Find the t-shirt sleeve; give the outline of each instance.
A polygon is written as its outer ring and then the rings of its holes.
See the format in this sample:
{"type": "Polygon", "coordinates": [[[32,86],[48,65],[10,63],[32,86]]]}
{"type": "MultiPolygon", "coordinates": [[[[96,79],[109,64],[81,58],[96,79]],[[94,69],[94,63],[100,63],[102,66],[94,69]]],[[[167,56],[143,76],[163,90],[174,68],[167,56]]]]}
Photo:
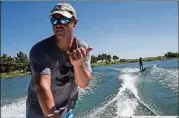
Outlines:
{"type": "Polygon", "coordinates": [[[32,48],[30,52],[29,59],[30,59],[30,63],[31,71],[33,76],[46,75],[51,75],[50,64],[48,54],[41,50],[39,50],[36,48],[32,48]]]}
{"type": "Polygon", "coordinates": [[[91,62],[91,52],[90,52],[86,55],[85,60],[85,62],[84,63],[87,70],[91,73],[92,73],[91,62]]]}
{"type": "MultiPolygon", "coordinates": [[[[91,52],[90,52],[86,55],[84,63],[86,69],[91,73],[92,73],[91,62],[91,52]]],[[[90,47],[86,42],[79,40],[77,40],[79,47],[83,47],[85,49],[91,48],[90,47]]]]}

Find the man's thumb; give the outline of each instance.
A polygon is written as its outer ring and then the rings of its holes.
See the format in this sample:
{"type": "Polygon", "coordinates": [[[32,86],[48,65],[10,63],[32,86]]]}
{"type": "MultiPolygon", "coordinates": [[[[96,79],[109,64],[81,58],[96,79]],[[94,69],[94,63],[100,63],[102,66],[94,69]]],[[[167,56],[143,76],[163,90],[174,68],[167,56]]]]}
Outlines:
{"type": "Polygon", "coordinates": [[[92,52],[93,48],[89,48],[86,50],[86,54],[88,54],[91,50],[92,52]]]}

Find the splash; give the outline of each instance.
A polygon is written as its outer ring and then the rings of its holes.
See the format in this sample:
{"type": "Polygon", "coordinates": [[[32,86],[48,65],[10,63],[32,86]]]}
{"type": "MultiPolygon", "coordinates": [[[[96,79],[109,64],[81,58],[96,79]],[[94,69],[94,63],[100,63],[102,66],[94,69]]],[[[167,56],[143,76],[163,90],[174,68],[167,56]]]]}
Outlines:
{"type": "Polygon", "coordinates": [[[157,81],[163,85],[166,85],[167,87],[175,92],[178,92],[178,69],[173,69],[161,68],[154,66],[153,70],[152,68],[150,75],[151,73],[151,77],[150,79],[157,81]]]}
{"type": "MultiPolygon", "coordinates": [[[[118,92],[116,96],[115,96],[110,100],[105,102],[96,108],[93,109],[90,113],[86,114],[79,118],[92,118],[96,117],[100,118],[109,117],[113,118],[118,117],[125,117],[132,116],[135,114],[135,110],[138,105],[139,105],[138,100],[139,96],[138,95],[137,89],[135,85],[135,83],[137,79],[138,76],[134,76],[127,74],[123,74],[118,77],[122,82],[123,82],[121,87],[120,87],[118,92]]],[[[139,71],[137,68],[133,69],[132,68],[126,69],[127,68],[120,70],[124,73],[127,73],[131,72],[131,73],[139,71]]]]}
{"type": "Polygon", "coordinates": [[[1,108],[1,117],[4,118],[8,118],[6,117],[11,118],[26,117],[26,98],[22,98],[17,100],[15,100],[17,101],[10,104],[5,105],[2,107],[1,108]]]}

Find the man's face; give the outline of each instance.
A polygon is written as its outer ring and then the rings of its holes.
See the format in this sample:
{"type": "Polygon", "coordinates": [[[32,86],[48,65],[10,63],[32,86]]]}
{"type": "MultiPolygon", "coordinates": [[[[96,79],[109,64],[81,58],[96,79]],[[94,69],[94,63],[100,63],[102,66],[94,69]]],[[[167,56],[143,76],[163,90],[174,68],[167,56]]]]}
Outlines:
{"type": "MultiPolygon", "coordinates": [[[[63,16],[59,14],[54,14],[52,17],[55,19],[65,19],[65,20],[66,21],[70,21],[69,20],[71,21],[66,23],[68,24],[62,24],[56,23],[58,24],[53,24],[53,30],[55,35],[57,39],[62,40],[68,40],[69,39],[70,40],[73,35],[73,29],[75,25],[76,24],[74,20],[68,19],[67,19],[63,16]]],[[[60,20],[63,21],[64,20],[60,20]]]]}

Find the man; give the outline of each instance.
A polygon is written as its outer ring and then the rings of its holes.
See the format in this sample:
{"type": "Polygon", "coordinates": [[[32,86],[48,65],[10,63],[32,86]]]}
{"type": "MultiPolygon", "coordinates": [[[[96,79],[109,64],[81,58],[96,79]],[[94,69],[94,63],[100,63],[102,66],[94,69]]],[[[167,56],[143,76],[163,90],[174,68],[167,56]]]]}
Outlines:
{"type": "Polygon", "coordinates": [[[90,65],[91,57],[90,51],[93,50],[83,41],[81,41],[73,37],[73,31],[77,23],[77,18],[75,9],[69,4],[64,3],[62,4],[57,4],[52,10],[50,16],[50,20],[52,24],[54,35],[51,36],[39,42],[33,46],[30,52],[30,62],[32,77],[28,90],[28,93],[26,105],[26,109],[27,117],[30,118],[68,118],[69,115],[73,115],[71,111],[75,106],[76,101],[78,97],[78,92],[77,90],[78,86],[82,88],[87,87],[89,82],[92,78],[92,73],[91,75],[92,70],[90,65]]]}
{"type": "Polygon", "coordinates": [[[143,69],[142,58],[140,56],[139,60],[140,70],[143,71],[143,69]]]}

